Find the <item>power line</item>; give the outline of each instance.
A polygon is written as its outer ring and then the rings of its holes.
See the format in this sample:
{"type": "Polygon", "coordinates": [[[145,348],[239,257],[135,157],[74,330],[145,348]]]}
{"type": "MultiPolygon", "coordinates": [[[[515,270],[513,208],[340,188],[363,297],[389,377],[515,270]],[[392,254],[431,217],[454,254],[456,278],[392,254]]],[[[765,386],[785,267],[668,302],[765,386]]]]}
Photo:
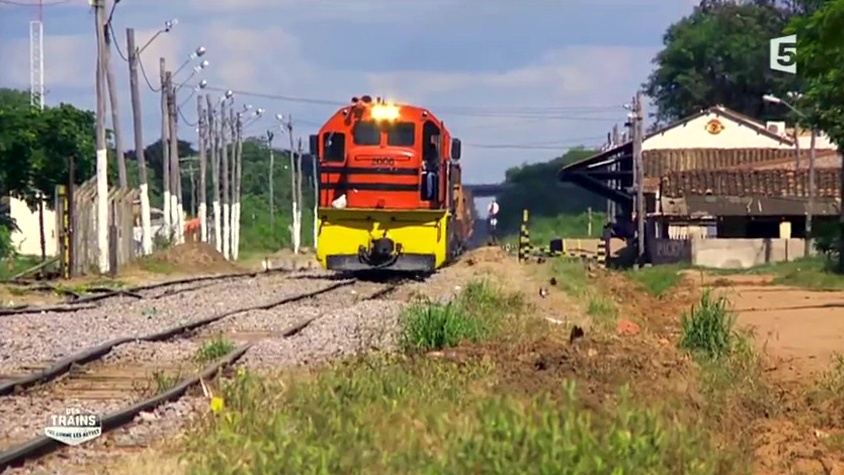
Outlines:
{"type": "MultiPolygon", "coordinates": [[[[506,108],[489,108],[466,106],[430,106],[429,109],[456,116],[504,118],[565,120],[601,121],[601,122],[617,120],[617,118],[583,116],[570,114],[587,114],[599,112],[609,112],[615,110],[621,110],[621,105],[607,105],[603,106],[582,106],[535,108],[524,107],[506,108]]],[[[301,97],[242,90],[231,90],[235,95],[287,102],[340,107],[349,105],[349,101],[342,101],[326,99],[301,97]]],[[[212,86],[207,86],[203,89],[214,91],[225,92],[230,89],[212,86]]]]}
{"type": "Polygon", "coordinates": [[[57,6],[64,5],[69,3],[74,0],[57,0],[53,2],[47,3],[40,3],[36,0],[33,0],[30,4],[30,2],[17,1],[11,0],[0,0],[0,4],[22,7],[44,7],[57,6]]]}

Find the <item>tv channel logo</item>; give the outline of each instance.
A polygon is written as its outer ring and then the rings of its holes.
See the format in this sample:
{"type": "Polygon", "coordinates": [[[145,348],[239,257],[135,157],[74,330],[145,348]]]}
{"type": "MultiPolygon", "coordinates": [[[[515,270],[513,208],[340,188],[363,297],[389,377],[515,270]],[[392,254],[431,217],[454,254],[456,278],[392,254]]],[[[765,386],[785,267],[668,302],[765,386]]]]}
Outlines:
{"type": "Polygon", "coordinates": [[[770,60],[769,65],[771,70],[792,74],[797,74],[797,64],[796,60],[797,44],[797,35],[791,35],[787,36],[779,37],[770,40],[770,60]]]}
{"type": "Polygon", "coordinates": [[[45,431],[46,436],[68,445],[75,446],[94,439],[102,435],[102,422],[100,416],[83,410],[79,408],[68,408],[61,414],[56,414],[48,416],[45,431]]]}

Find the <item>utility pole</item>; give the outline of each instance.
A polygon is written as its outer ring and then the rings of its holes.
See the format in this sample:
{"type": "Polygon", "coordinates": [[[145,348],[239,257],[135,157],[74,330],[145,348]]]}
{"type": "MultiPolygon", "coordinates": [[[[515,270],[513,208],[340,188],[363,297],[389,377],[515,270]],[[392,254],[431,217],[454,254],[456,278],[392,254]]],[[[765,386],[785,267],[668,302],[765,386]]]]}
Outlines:
{"type": "Polygon", "coordinates": [[[198,95],[197,100],[198,133],[199,163],[199,170],[200,178],[198,198],[199,203],[197,209],[197,213],[200,220],[200,240],[203,242],[208,242],[207,214],[206,180],[207,178],[206,151],[210,142],[209,127],[207,121],[207,117],[203,108],[203,100],[202,95],[198,95]]]}
{"type": "Polygon", "coordinates": [[[313,241],[314,251],[315,253],[318,243],[318,237],[319,233],[318,222],[319,194],[319,185],[318,162],[318,156],[314,155],[311,157],[312,163],[313,189],[314,193],[313,218],[313,241]]]}
{"type": "Polygon", "coordinates": [[[206,102],[208,113],[209,146],[211,151],[212,183],[213,190],[212,195],[212,209],[214,217],[214,240],[215,246],[218,252],[223,253],[222,242],[221,216],[220,199],[220,164],[219,166],[220,155],[219,151],[220,139],[217,126],[214,115],[214,109],[210,95],[206,95],[206,102]]]}
{"type": "Polygon", "coordinates": [[[637,256],[637,269],[644,263],[645,249],[645,208],[643,187],[644,177],[644,170],[642,146],[643,140],[643,124],[644,114],[643,105],[641,99],[641,92],[638,92],[634,98],[632,118],[633,150],[634,168],[635,172],[634,185],[636,189],[637,225],[637,241],[638,245],[637,256]]]}
{"type": "MultiPolygon", "coordinates": [[[[115,153],[117,164],[120,187],[125,189],[129,188],[128,181],[123,140],[122,128],[120,118],[119,97],[117,91],[117,87],[111,53],[112,48],[111,27],[108,23],[103,26],[103,35],[105,46],[103,58],[103,65],[105,69],[112,120],[112,125],[114,137],[115,153]]],[[[103,8],[104,12],[111,12],[110,0],[103,0],[103,8]]],[[[107,22],[111,21],[110,17],[107,22]]]]}
{"type": "Polygon", "coordinates": [[[267,145],[269,149],[269,177],[268,181],[270,222],[271,228],[271,235],[274,241],[275,237],[275,228],[274,205],[274,157],[273,142],[274,134],[271,130],[267,130],[266,134],[267,138],[267,145]]]}
{"type": "Polygon", "coordinates": [[[810,257],[812,248],[813,220],[814,204],[816,192],[816,178],[815,174],[816,158],[816,144],[817,130],[813,127],[811,131],[810,142],[809,171],[809,193],[807,210],[806,214],[805,231],[805,240],[804,257],[810,257]]]}
{"type": "Polygon", "coordinates": [[[288,116],[288,120],[286,125],[289,141],[289,154],[291,174],[292,219],[291,236],[293,242],[294,254],[298,254],[300,249],[301,242],[300,219],[300,215],[298,198],[296,174],[297,172],[294,148],[293,127],[292,116],[288,116]]]}
{"type": "Polygon", "coordinates": [[[181,198],[179,195],[179,184],[181,181],[179,161],[178,140],[178,116],[175,91],[172,79],[172,73],[167,72],[168,91],[169,133],[170,144],[169,144],[170,192],[170,202],[171,220],[173,228],[173,234],[176,245],[184,243],[183,236],[183,228],[181,202],[181,198]]]}
{"type": "Polygon", "coordinates": [[[98,262],[99,272],[103,274],[108,273],[110,269],[108,229],[108,180],[107,171],[108,167],[106,141],[105,120],[106,111],[104,54],[105,46],[104,36],[105,22],[104,0],[96,0],[93,4],[95,11],[95,23],[97,39],[96,94],[97,109],[96,114],[96,178],[97,200],[96,226],[97,232],[98,262]]]}
{"type": "Polygon", "coordinates": [[[237,114],[234,110],[234,106],[229,109],[229,121],[228,121],[230,137],[229,166],[226,171],[228,182],[228,194],[227,198],[229,205],[229,258],[234,260],[235,220],[235,195],[234,191],[236,160],[236,145],[237,139],[236,132],[237,114]]]}
{"type": "Polygon", "coordinates": [[[227,131],[228,126],[227,115],[228,110],[224,102],[221,106],[221,134],[222,138],[221,153],[222,206],[222,238],[223,250],[222,252],[226,259],[231,259],[231,231],[230,227],[231,219],[230,215],[231,211],[229,197],[229,186],[230,182],[227,131]]]}
{"type": "MultiPolygon", "coordinates": [[[[296,170],[297,184],[296,190],[298,203],[300,204],[297,217],[298,221],[298,233],[301,235],[302,221],[302,208],[304,207],[303,192],[303,145],[301,137],[299,137],[297,145],[297,166],[296,170]]],[[[300,244],[301,242],[301,237],[300,238],[300,244]]]]}
{"type": "Polygon", "coordinates": [[[151,216],[143,135],[143,129],[138,70],[138,59],[139,52],[136,45],[134,29],[126,28],[131,100],[133,119],[134,142],[136,158],[138,166],[138,175],[140,194],[140,199],[142,234],[142,248],[144,256],[153,252],[153,243],[151,227],[151,216]]]}
{"type": "Polygon", "coordinates": [[[242,131],[243,127],[242,114],[237,114],[236,118],[235,145],[235,157],[233,169],[234,180],[233,181],[233,199],[234,203],[233,210],[233,221],[232,225],[233,231],[233,239],[232,254],[233,260],[237,260],[239,255],[240,221],[241,201],[242,157],[242,131]]]}
{"type": "Polygon", "coordinates": [[[162,116],[161,131],[161,139],[163,194],[163,215],[164,227],[168,241],[173,238],[172,229],[171,193],[170,170],[170,130],[169,91],[171,87],[171,76],[166,70],[165,58],[160,57],[161,104],[161,112],[162,116]]]}

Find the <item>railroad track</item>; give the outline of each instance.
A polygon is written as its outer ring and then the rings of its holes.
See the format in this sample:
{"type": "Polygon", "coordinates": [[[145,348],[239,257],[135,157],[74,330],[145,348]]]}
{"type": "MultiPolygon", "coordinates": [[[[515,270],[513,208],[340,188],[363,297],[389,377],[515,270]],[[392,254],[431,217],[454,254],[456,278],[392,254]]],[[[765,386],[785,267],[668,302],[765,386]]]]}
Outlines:
{"type": "MultiPolygon", "coordinates": [[[[138,415],[152,410],[160,405],[180,398],[202,381],[207,382],[242,358],[264,340],[291,342],[301,335],[308,343],[305,333],[309,326],[335,312],[343,312],[363,301],[372,301],[387,298],[403,285],[407,280],[374,283],[344,278],[317,289],[263,304],[223,313],[140,338],[123,338],[114,340],[63,359],[46,370],[0,386],[0,406],[17,415],[18,422],[26,425],[16,435],[0,434],[0,468],[0,472],[40,458],[62,447],[61,443],[43,436],[21,441],[20,434],[41,432],[48,417],[74,405],[84,408],[93,404],[103,408],[102,429],[104,433],[133,423],[138,415]],[[213,347],[213,341],[240,345],[226,348],[226,355],[216,353],[214,361],[201,368],[198,350],[213,347]],[[219,325],[251,312],[261,312],[254,321],[261,323],[240,331],[235,327],[219,325]],[[303,302],[308,312],[295,312],[284,319],[272,313],[292,304],[303,302]],[[152,363],[147,358],[162,347],[158,345],[176,345],[178,351],[169,351],[170,357],[152,363]],[[20,418],[20,411],[24,411],[26,418],[20,418]]],[[[0,427],[13,425],[0,420],[0,427]]],[[[0,409],[0,417],[7,419],[0,409]]]]}
{"type": "Polygon", "coordinates": [[[57,304],[47,305],[22,305],[0,308],[0,317],[5,316],[51,312],[75,312],[80,310],[96,308],[105,301],[116,298],[126,297],[141,300],[157,300],[163,298],[216,286],[230,282],[270,275],[284,275],[290,278],[309,279],[327,279],[332,277],[321,271],[292,271],[284,269],[268,269],[262,271],[233,273],[209,275],[178,279],[119,289],[104,287],[93,287],[87,290],[89,295],[84,295],[66,289],[62,289],[50,286],[40,286],[37,290],[46,290],[67,295],[66,301],[57,304]]]}

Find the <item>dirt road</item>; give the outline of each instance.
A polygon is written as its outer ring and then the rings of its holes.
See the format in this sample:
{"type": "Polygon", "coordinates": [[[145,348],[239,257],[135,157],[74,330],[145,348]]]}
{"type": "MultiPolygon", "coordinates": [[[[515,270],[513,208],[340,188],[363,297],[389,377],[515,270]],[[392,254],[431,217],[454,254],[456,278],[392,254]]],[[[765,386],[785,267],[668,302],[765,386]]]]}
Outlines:
{"type": "Polygon", "coordinates": [[[844,355],[844,292],[825,292],[771,285],[770,278],[762,276],[733,276],[716,278],[712,283],[723,290],[730,300],[737,315],[737,326],[754,328],[756,340],[777,363],[777,372],[786,377],[804,378],[828,369],[838,354],[844,355]]]}

